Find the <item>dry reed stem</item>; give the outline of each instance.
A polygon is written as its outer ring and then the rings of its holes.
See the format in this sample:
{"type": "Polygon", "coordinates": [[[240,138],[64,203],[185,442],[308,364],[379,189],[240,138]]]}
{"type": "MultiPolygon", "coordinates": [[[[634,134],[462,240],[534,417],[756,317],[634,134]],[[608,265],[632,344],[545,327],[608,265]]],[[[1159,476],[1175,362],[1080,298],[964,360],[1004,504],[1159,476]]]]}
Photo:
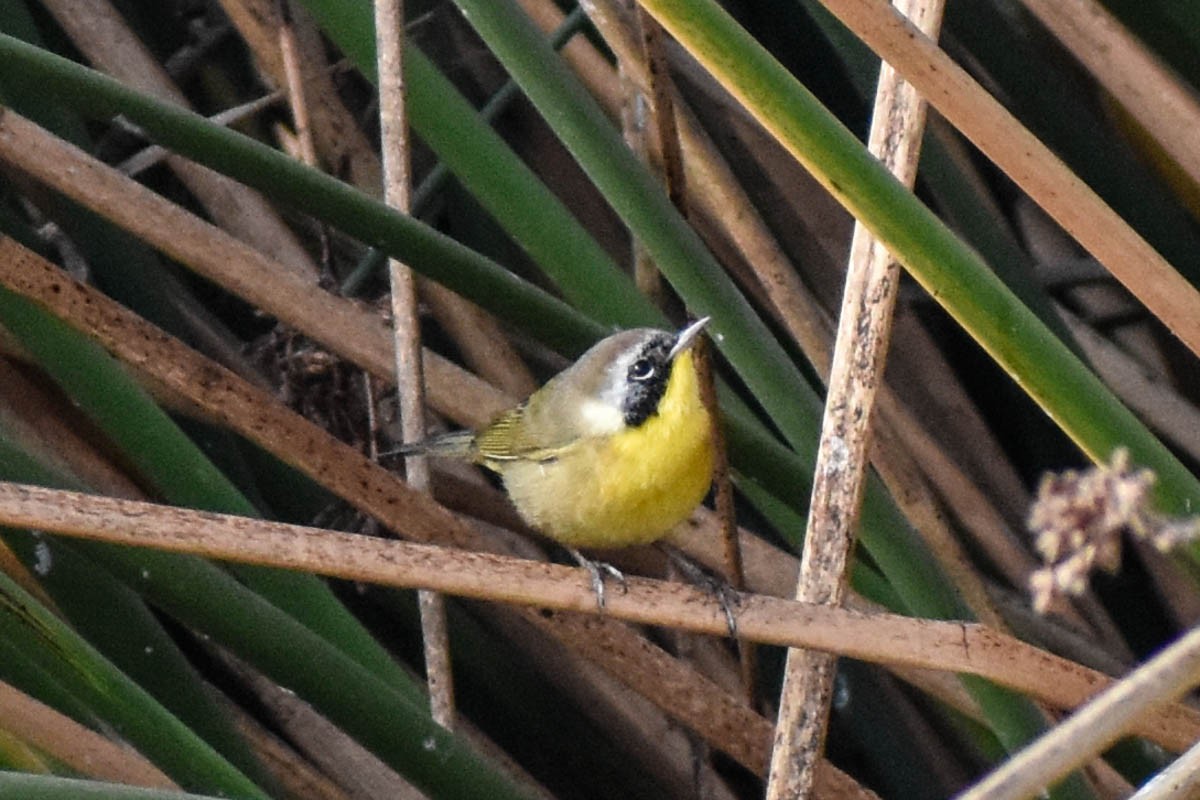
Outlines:
{"type": "MultiPolygon", "coordinates": [[[[259,731],[260,735],[254,739],[255,732],[245,724],[239,724],[238,733],[252,745],[255,758],[271,773],[272,777],[287,798],[302,798],[306,800],[357,800],[277,739],[259,731]]],[[[246,717],[242,715],[241,720],[245,723],[246,717]]]]}
{"type": "Polygon", "coordinates": [[[217,660],[236,675],[239,685],[252,695],[267,725],[276,730],[304,757],[302,763],[311,764],[354,798],[401,800],[425,800],[425,796],[402,776],[293,692],[281,687],[259,672],[228,653],[216,648],[209,648],[217,660]]]}
{"type": "MultiPolygon", "coordinates": [[[[465,549],[494,551],[503,545],[417,491],[358,452],[277,402],[272,396],[204,358],[93,289],[80,283],[10,239],[0,239],[0,283],[31,299],[97,341],[120,360],[167,392],[184,398],[213,419],[254,442],[392,530],[419,541],[434,541],[465,549]]],[[[546,618],[532,611],[521,611],[525,619],[574,650],[589,653],[596,663],[751,770],[764,769],[770,725],[741,702],[630,630],[609,620],[593,620],[583,627],[568,617],[546,618]]]]}
{"type": "Polygon", "coordinates": [[[897,308],[893,321],[894,339],[904,342],[903,349],[895,349],[891,355],[889,373],[896,373],[896,383],[906,383],[906,395],[914,399],[905,407],[911,416],[928,421],[919,430],[938,447],[954,449],[955,461],[968,480],[974,480],[983,488],[1006,519],[1019,525],[1028,502],[1029,491],[1009,458],[1005,449],[978,407],[966,392],[938,337],[920,318],[916,309],[907,305],[897,308]]]}
{"type": "Polygon", "coordinates": [[[97,438],[90,436],[85,417],[76,406],[50,383],[34,378],[32,370],[18,367],[11,356],[0,358],[0,424],[5,442],[19,449],[39,463],[105,495],[138,499],[147,496],[110,455],[99,451],[97,438]]]}
{"type": "MultiPolygon", "coordinates": [[[[120,226],[162,252],[390,384],[394,379],[395,364],[390,331],[382,317],[357,303],[320,291],[265,255],[179,207],[39,127],[9,109],[0,109],[0,161],[7,161],[120,226]]],[[[482,425],[514,402],[437,354],[427,352],[424,359],[431,404],[441,413],[466,427],[482,425]]]]}
{"type": "Polygon", "coordinates": [[[688,206],[689,200],[675,109],[676,90],[671,80],[666,56],[663,30],[655,20],[634,3],[632,12],[640,46],[639,66],[646,70],[649,83],[640,87],[647,94],[645,98],[649,104],[650,120],[653,126],[652,152],[657,152],[665,192],[672,204],[685,219],[689,216],[688,206]]]}
{"type": "Polygon", "coordinates": [[[275,0],[281,21],[278,32],[278,44],[283,64],[286,92],[292,115],[294,133],[297,141],[300,160],[307,165],[314,168],[318,166],[316,148],[310,121],[309,107],[304,89],[304,78],[301,64],[302,60],[296,27],[292,23],[290,8],[290,0],[275,0]]]}
{"type": "Polygon", "coordinates": [[[464,364],[474,373],[513,398],[525,398],[538,388],[536,379],[509,340],[502,325],[485,310],[436,282],[418,277],[418,292],[440,326],[461,350],[464,364]]]}
{"type": "MultiPolygon", "coordinates": [[[[376,538],[281,523],[0,482],[0,523],[14,527],[32,528],[56,534],[294,570],[400,588],[424,587],[464,597],[543,608],[536,617],[569,620],[589,631],[590,652],[612,645],[609,633],[618,630],[604,616],[723,637],[726,632],[725,608],[703,588],[630,576],[626,592],[613,592],[603,616],[597,616],[590,575],[583,569],[480,552],[376,538]]],[[[1073,708],[1118,682],[979,624],[915,619],[888,613],[869,613],[743,593],[734,608],[740,630],[750,641],[823,650],[865,661],[975,674],[1062,708],[1073,708]]],[[[1200,711],[1167,702],[1149,710],[1122,730],[1143,736],[1167,748],[1183,750],[1200,737],[1200,711]]],[[[641,639],[643,653],[653,653],[653,645],[641,639]]],[[[663,673],[655,679],[668,684],[672,677],[663,673]]],[[[710,698],[693,698],[704,706],[710,698]]]]}
{"type": "MultiPolygon", "coordinates": [[[[634,2],[627,6],[624,28],[640,46],[625,57],[637,62],[626,65],[626,77],[632,72],[644,76],[648,84],[626,80],[640,112],[640,123],[646,129],[642,156],[651,170],[657,167],[666,195],[681,217],[689,220],[691,199],[694,193],[688,185],[678,121],[682,100],[671,78],[663,31],[657,22],[634,2]]],[[[724,547],[724,555],[720,571],[735,589],[744,589],[745,585],[727,444],[719,407],[711,348],[702,342],[696,352],[702,402],[711,414],[711,434],[713,455],[712,486],[714,509],[724,547]]],[[[639,243],[635,243],[635,279],[640,289],[661,306],[665,295],[662,278],[648,253],[639,243]]],[[[757,696],[757,656],[755,648],[748,643],[740,643],[737,649],[742,690],[748,707],[754,707],[757,696]]],[[[685,643],[679,648],[692,661],[698,661],[695,647],[685,643]]]]}
{"type": "MultiPolygon", "coordinates": [[[[920,424],[910,418],[913,428],[900,427],[900,435],[913,458],[930,477],[948,507],[987,558],[1013,587],[1024,586],[1030,573],[1039,565],[1028,550],[1022,547],[1016,533],[977,483],[952,461],[947,453],[929,435],[911,436],[906,434],[920,424]]],[[[897,405],[894,410],[912,418],[907,409],[897,405]]],[[[881,403],[880,414],[885,413],[881,403]]]]}
{"type": "MultiPolygon", "coordinates": [[[[473,303],[432,281],[424,281],[418,276],[420,294],[432,309],[434,316],[462,351],[464,360],[482,377],[509,393],[521,397],[534,390],[533,379],[495,320],[473,303]]],[[[350,182],[364,192],[378,196],[383,192],[383,182],[379,178],[383,167],[330,82],[326,79],[313,84],[312,97],[325,112],[313,117],[313,136],[322,144],[326,163],[338,165],[351,156],[354,160],[347,171],[350,182]]],[[[317,75],[325,57],[319,31],[299,8],[294,8],[289,26],[295,33],[298,46],[312,65],[307,71],[317,75]]],[[[264,29],[270,30],[273,18],[247,20],[239,18],[239,27],[248,45],[257,49],[270,47],[270,36],[264,36],[264,29]]],[[[273,65],[279,58],[272,53],[258,64],[273,65]]],[[[256,7],[266,0],[245,0],[240,6],[256,7]]]]}
{"type": "MultiPolygon", "coordinates": [[[[724,189],[720,196],[729,203],[720,210],[727,213],[731,208],[750,209],[750,204],[727,165],[690,111],[669,76],[661,30],[656,21],[636,7],[629,13],[610,0],[591,0],[585,7],[586,14],[617,55],[619,68],[634,102],[650,104],[639,116],[650,116],[655,124],[653,132],[643,131],[648,159],[661,165],[667,193],[681,214],[688,218],[693,204],[710,207],[710,188],[724,189]],[[703,179],[698,187],[691,182],[697,175],[703,179]]],[[[717,450],[714,477],[718,518],[722,520],[726,555],[719,569],[740,589],[744,584],[734,513],[732,487],[729,480],[727,454],[722,430],[718,428],[714,433],[717,450]]],[[[717,408],[711,380],[711,367],[706,366],[702,383],[706,406],[717,408]]],[[[635,271],[640,259],[640,245],[635,242],[635,271]]],[[[760,231],[767,241],[774,243],[762,225],[760,231]]],[[[762,223],[752,212],[743,216],[762,223]]],[[[621,110],[623,119],[631,113],[624,106],[621,110]]],[[[648,281],[638,278],[639,286],[644,286],[648,281]]]]}
{"type": "Polygon", "coordinates": [[[1098,333],[1095,329],[1061,307],[1058,312],[1070,328],[1072,335],[1102,380],[1150,427],[1166,440],[1195,459],[1200,458],[1200,410],[1175,389],[1170,379],[1131,357],[1120,347],[1098,333]]]}
{"type": "MultiPolygon", "coordinates": [[[[628,148],[647,169],[661,179],[663,175],[662,160],[652,156],[662,153],[661,126],[651,124],[658,118],[653,99],[646,92],[653,88],[652,84],[630,80],[630,69],[640,66],[625,63],[627,56],[617,53],[617,83],[621,90],[620,121],[623,140],[628,148]]],[[[642,241],[634,235],[630,241],[632,272],[635,284],[640,292],[650,298],[656,306],[661,307],[664,297],[663,279],[642,241]]],[[[640,62],[645,59],[646,37],[640,34],[640,17],[635,7],[630,14],[629,8],[622,16],[622,28],[631,39],[640,40],[641,47],[636,49],[640,62]],[[639,34],[634,34],[633,27],[639,27],[639,34]]]]}
{"type": "Polygon", "coordinates": [[[1100,753],[1119,738],[1131,732],[1137,724],[1156,708],[1163,707],[1200,682],[1200,627],[1190,631],[1128,676],[1105,690],[1063,722],[1004,763],[983,780],[961,795],[959,800],[1020,800],[1033,796],[1100,753]]]}
{"type": "MultiPolygon", "coordinates": [[[[286,98],[288,93],[276,90],[241,104],[227,108],[215,114],[205,117],[211,123],[225,127],[232,126],[255,115],[286,98]]],[[[126,176],[136,177],[165,160],[172,153],[165,148],[157,145],[150,144],[114,166],[126,176]]]]}
{"type": "MultiPolygon", "coordinates": [[[[606,58],[595,49],[586,38],[577,36],[559,51],[565,61],[570,64],[590,92],[613,119],[619,119],[623,95],[618,82],[614,78],[612,67],[606,58]]],[[[522,9],[542,32],[549,35],[563,23],[566,15],[552,0],[516,0],[522,9]]],[[[589,0],[583,6],[589,17],[594,13],[589,0]]]]}
{"type": "Polygon", "coordinates": [[[1200,148],[1196,148],[1195,133],[1200,127],[1200,105],[1193,90],[1131,33],[1102,5],[1092,0],[1021,0],[1024,4],[1092,74],[1100,85],[1109,92],[1189,177],[1193,184],[1200,186],[1200,148]]]}
{"type": "MultiPolygon", "coordinates": [[[[799,570],[798,558],[767,543],[755,535],[741,531],[739,551],[743,554],[747,586],[754,592],[783,598],[790,596],[794,590],[799,570]]],[[[669,541],[697,562],[718,570],[723,562],[722,545],[717,534],[718,524],[711,511],[702,508],[697,510],[687,524],[670,536],[669,541]]],[[[956,676],[931,671],[890,668],[895,675],[974,720],[983,720],[977,704],[965,691],[956,676]]],[[[851,592],[846,601],[847,607],[864,612],[886,611],[881,607],[851,592]]],[[[1121,662],[1110,658],[1118,667],[1121,662]]]]}
{"type": "MultiPolygon", "coordinates": [[[[179,106],[190,108],[187,100],[107,0],[48,0],[44,4],[79,48],[95,66],[143,92],[179,106]]],[[[259,194],[214,171],[177,156],[168,156],[168,164],[220,225],[242,240],[269,254],[297,276],[311,284],[316,282],[317,268],[290,230],[268,202],[259,194]]]]}
{"type": "Polygon", "coordinates": [[[172,780],[135,750],[113,742],[6,683],[0,681],[0,728],[82,774],[91,778],[149,788],[179,789],[172,780]]]}
{"type": "MultiPolygon", "coordinates": [[[[507,639],[538,667],[544,680],[555,687],[630,759],[633,767],[658,781],[663,787],[689,787],[697,785],[697,781],[708,781],[712,766],[695,760],[696,737],[624,684],[578,653],[564,649],[552,640],[533,631],[505,606],[491,606],[489,617],[498,634],[507,639]]],[[[718,777],[705,786],[717,790],[712,800],[732,800],[718,777]]],[[[684,790],[677,790],[673,797],[683,800],[694,795],[684,790]]]]}
{"type": "MultiPolygon", "coordinates": [[[[404,65],[405,47],[403,0],[375,0],[374,11],[385,203],[406,214],[410,212],[412,196],[410,142],[404,65]]],[[[423,367],[421,356],[421,339],[415,276],[408,267],[397,259],[388,259],[393,335],[402,437],[404,443],[414,443],[423,440],[426,434],[423,367]]],[[[418,595],[427,681],[433,720],[451,730],[455,725],[454,693],[445,605],[438,595],[422,590],[418,595]]],[[[405,457],[406,480],[415,490],[428,493],[431,489],[431,468],[425,455],[415,454],[405,457]]]]}
{"type": "MultiPolygon", "coordinates": [[[[799,577],[794,595],[797,600],[839,606],[848,590],[848,574],[866,479],[876,396],[882,377],[899,280],[899,265],[861,223],[856,223],[830,373],[799,577]]],[[[816,766],[824,749],[837,661],[831,654],[792,649],[788,651],[767,793],[768,800],[811,797],[816,766]]],[[[925,118],[925,103],[886,63],[881,66],[867,148],[909,189],[915,182],[925,118]]],[[[930,36],[938,35],[944,6],[937,0],[895,0],[896,9],[930,36]]]]}
{"type": "MultiPolygon", "coordinates": [[[[302,56],[299,65],[305,77],[305,107],[311,110],[311,129],[317,151],[325,162],[360,190],[376,196],[382,196],[382,164],[351,113],[346,109],[323,64],[324,48],[320,33],[302,7],[292,6],[291,27],[295,34],[297,50],[302,56]]],[[[421,293],[439,322],[463,352],[464,360],[480,375],[504,391],[520,398],[537,388],[524,364],[508,342],[499,324],[474,304],[433,282],[418,279],[421,293]]],[[[274,0],[223,0],[222,4],[269,81],[282,85],[287,79],[276,33],[281,24],[274,0]]]]}
{"type": "Polygon", "coordinates": [[[1194,797],[1200,794],[1200,742],[1186,751],[1176,760],[1146,783],[1135,793],[1128,800],[1176,800],[1187,797],[1194,797]]]}
{"type": "MultiPolygon", "coordinates": [[[[617,70],[624,100],[621,105],[621,128],[624,144],[649,169],[653,169],[649,147],[649,131],[645,120],[648,113],[646,96],[628,77],[627,69],[618,62],[617,70]]],[[[639,238],[633,236],[630,243],[632,272],[635,285],[641,293],[650,297],[656,306],[661,306],[663,291],[661,275],[654,266],[651,256],[639,238]]]]}
{"type": "Polygon", "coordinates": [[[312,764],[271,733],[265,730],[261,724],[238,706],[227,700],[222,705],[223,712],[229,717],[237,732],[246,743],[257,760],[275,781],[287,797],[308,800],[354,800],[339,786],[335,784],[312,764]]]}
{"type": "MultiPolygon", "coordinates": [[[[358,188],[378,195],[382,189],[382,166],[369,141],[341,102],[331,77],[323,67],[324,47],[319,33],[302,7],[292,6],[292,25],[301,57],[298,63],[304,75],[303,87],[316,149],[322,161],[358,188]]],[[[254,55],[256,62],[276,86],[287,86],[286,72],[279,46],[278,29],[281,23],[274,0],[221,0],[220,4],[254,55]]]]}

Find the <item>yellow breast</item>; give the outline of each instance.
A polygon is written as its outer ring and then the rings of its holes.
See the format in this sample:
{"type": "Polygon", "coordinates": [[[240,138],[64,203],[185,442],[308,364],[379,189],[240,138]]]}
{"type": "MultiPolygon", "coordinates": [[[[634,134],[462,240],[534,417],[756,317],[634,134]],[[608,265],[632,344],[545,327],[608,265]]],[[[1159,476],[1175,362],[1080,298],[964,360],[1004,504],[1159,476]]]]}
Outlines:
{"type": "Polygon", "coordinates": [[[649,543],[663,536],[686,517],[702,501],[710,485],[713,463],[709,414],[701,401],[697,376],[691,352],[684,352],[676,358],[666,392],[656,413],[639,426],[607,436],[584,439],[564,451],[561,456],[551,462],[516,461],[499,467],[511,500],[527,522],[546,535],[569,546],[607,548],[649,543]]]}

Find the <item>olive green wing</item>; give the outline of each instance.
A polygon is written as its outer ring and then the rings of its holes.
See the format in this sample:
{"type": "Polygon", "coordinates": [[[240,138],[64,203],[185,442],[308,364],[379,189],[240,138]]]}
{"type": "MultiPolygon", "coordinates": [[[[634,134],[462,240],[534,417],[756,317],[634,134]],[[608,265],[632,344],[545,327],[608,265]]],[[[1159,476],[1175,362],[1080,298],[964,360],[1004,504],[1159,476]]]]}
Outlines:
{"type": "Polygon", "coordinates": [[[528,434],[528,404],[521,404],[499,416],[475,437],[474,448],[477,459],[482,462],[492,461],[497,462],[521,460],[544,461],[554,459],[569,442],[556,442],[536,441],[528,434]]]}

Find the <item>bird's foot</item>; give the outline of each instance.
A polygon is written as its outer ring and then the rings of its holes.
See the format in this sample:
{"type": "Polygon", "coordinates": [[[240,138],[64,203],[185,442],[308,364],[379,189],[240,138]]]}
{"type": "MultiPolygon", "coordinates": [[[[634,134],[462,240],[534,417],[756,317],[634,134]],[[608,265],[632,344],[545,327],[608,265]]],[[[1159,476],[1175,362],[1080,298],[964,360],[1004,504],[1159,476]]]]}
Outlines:
{"type": "Polygon", "coordinates": [[[719,576],[710,575],[707,571],[681,551],[671,545],[661,544],[661,549],[672,563],[691,583],[708,591],[720,604],[725,616],[729,637],[736,641],[738,637],[738,629],[735,608],[741,603],[741,593],[725,579],[719,576]]]}
{"type": "Polygon", "coordinates": [[[584,568],[588,571],[591,577],[592,585],[597,601],[597,608],[602,612],[605,608],[606,597],[605,576],[612,578],[620,584],[623,594],[627,589],[626,580],[624,574],[611,564],[604,562],[590,559],[574,548],[567,548],[572,557],[584,568]]]}

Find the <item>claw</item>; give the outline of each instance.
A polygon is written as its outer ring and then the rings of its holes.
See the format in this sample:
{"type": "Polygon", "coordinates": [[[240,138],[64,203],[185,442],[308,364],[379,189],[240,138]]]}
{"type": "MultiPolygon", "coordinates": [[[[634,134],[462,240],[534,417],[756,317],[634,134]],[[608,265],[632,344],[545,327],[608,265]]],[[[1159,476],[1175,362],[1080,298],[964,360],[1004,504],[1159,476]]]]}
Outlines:
{"type": "Polygon", "coordinates": [[[627,591],[626,579],[622,572],[609,563],[589,559],[577,550],[568,547],[568,551],[579,564],[588,571],[591,577],[593,589],[597,599],[597,608],[602,612],[605,608],[605,602],[606,592],[604,580],[606,575],[615,580],[620,584],[623,592],[627,591]]]}
{"type": "Polygon", "coordinates": [[[735,607],[740,603],[741,595],[731,584],[722,578],[709,575],[700,566],[674,547],[664,545],[660,547],[671,562],[694,584],[704,588],[720,603],[725,616],[729,637],[735,641],[739,638],[735,607]]]}

